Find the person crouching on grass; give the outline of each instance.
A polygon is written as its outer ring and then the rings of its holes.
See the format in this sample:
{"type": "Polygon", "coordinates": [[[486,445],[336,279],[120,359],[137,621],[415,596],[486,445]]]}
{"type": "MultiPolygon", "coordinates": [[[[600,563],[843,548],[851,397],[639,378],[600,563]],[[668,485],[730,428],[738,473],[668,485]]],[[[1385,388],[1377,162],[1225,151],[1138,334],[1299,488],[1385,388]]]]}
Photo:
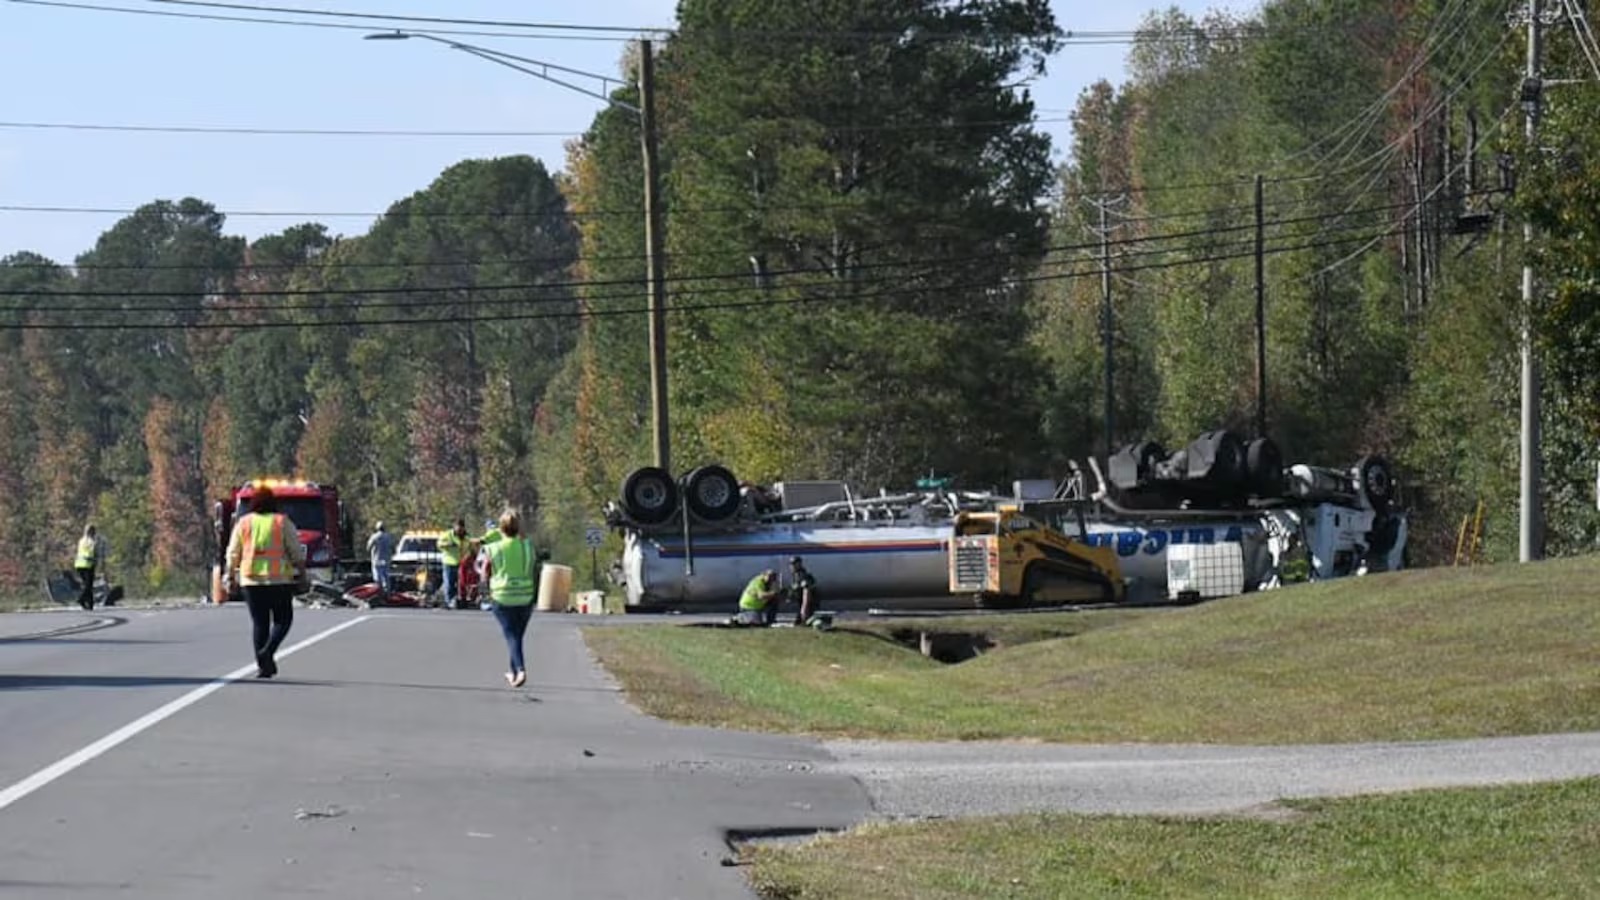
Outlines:
{"type": "Polygon", "coordinates": [[[523,641],[533,607],[537,583],[536,572],[537,558],[531,542],[521,535],[520,517],[515,511],[507,510],[500,517],[498,524],[499,539],[485,546],[489,571],[489,591],[494,615],[500,626],[509,651],[510,670],[504,675],[509,686],[520,687],[526,682],[523,641]]]}

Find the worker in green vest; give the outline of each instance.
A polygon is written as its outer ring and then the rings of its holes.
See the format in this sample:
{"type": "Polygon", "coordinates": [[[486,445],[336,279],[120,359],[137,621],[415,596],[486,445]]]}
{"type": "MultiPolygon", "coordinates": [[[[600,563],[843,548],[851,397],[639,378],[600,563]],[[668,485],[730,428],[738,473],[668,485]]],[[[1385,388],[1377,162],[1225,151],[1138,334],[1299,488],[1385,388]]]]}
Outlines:
{"type": "Polygon", "coordinates": [[[468,554],[471,542],[466,532],[464,519],[459,518],[455,521],[453,529],[445,533],[438,541],[441,562],[442,592],[446,606],[451,609],[456,609],[458,605],[460,580],[459,573],[461,562],[468,554]]]}
{"type": "Polygon", "coordinates": [[[88,524],[77,544],[74,562],[74,569],[80,584],[79,606],[86,610],[92,609],[95,603],[94,586],[96,570],[104,558],[104,542],[98,535],[95,525],[88,524]]]}
{"type": "Polygon", "coordinates": [[[498,531],[501,539],[485,546],[490,571],[489,584],[493,612],[500,626],[509,651],[509,669],[504,676],[509,686],[520,688],[526,681],[523,640],[533,609],[537,584],[538,557],[531,541],[522,535],[520,516],[514,511],[508,510],[500,516],[498,531]]]}
{"type": "Polygon", "coordinates": [[[740,596],[738,622],[744,625],[768,626],[772,624],[776,616],[780,589],[776,571],[768,568],[750,580],[740,596]]]}

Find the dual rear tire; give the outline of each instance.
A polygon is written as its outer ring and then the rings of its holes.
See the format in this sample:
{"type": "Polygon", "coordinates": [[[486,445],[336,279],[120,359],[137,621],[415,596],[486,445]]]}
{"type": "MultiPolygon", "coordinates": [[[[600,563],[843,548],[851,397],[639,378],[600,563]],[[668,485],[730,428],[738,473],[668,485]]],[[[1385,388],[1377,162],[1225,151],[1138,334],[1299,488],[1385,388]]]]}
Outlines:
{"type": "Polygon", "coordinates": [[[670,522],[683,506],[694,519],[711,523],[724,521],[738,512],[742,499],[738,481],[728,469],[719,465],[709,465],[694,469],[679,483],[665,470],[658,467],[644,467],[631,472],[623,482],[621,492],[623,508],[631,519],[643,525],[661,525],[670,522]]]}

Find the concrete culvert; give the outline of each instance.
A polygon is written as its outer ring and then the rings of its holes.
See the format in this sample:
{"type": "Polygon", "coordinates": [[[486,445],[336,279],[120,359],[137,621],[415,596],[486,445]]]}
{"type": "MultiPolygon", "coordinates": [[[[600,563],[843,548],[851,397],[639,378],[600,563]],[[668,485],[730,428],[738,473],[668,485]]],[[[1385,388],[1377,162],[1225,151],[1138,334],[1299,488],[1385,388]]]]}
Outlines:
{"type": "Polygon", "coordinates": [[[975,658],[994,648],[996,644],[988,635],[980,633],[927,631],[910,629],[899,629],[891,632],[891,637],[897,642],[941,663],[956,664],[975,658]]]}

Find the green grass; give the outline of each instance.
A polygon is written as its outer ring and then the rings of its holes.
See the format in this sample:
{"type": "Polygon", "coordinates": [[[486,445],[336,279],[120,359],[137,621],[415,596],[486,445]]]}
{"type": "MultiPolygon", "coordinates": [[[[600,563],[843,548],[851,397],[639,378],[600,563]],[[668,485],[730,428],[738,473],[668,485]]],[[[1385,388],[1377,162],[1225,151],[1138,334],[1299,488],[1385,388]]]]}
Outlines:
{"type": "Polygon", "coordinates": [[[745,849],[755,889],[766,898],[900,898],[920,900],[955,898],[1243,897],[1492,898],[1592,897],[1600,894],[1600,779],[1548,785],[1501,787],[1282,803],[1270,817],[1188,818],[1034,815],[896,825],[873,825],[795,846],[745,849]]]}
{"type": "MultiPolygon", "coordinates": [[[[589,644],[644,711],[670,719],[721,726],[843,736],[936,739],[1010,738],[1076,742],[1298,743],[1452,738],[1600,729],[1600,668],[1593,650],[1600,619],[1600,556],[1528,565],[1402,572],[1219,600],[1193,608],[1014,617],[994,630],[1016,629],[998,650],[957,666],[942,665],[880,637],[856,632],[819,633],[804,629],[738,630],[651,626],[588,630],[589,644]]],[[[873,631],[908,626],[899,622],[872,624],[873,631]]]]}

